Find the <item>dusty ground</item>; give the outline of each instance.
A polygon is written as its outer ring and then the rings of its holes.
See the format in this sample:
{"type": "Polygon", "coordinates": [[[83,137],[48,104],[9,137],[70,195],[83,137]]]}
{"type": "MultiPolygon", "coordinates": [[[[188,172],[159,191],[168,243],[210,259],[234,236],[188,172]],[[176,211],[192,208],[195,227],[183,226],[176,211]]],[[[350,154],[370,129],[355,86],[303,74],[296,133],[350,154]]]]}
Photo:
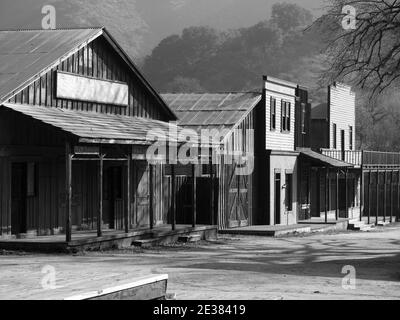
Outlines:
{"type": "Polygon", "coordinates": [[[310,236],[275,239],[266,238],[246,237],[219,240],[215,242],[184,246],[174,246],[143,250],[138,249],[114,252],[88,253],[74,256],[58,255],[26,255],[4,254],[0,256],[0,299],[11,298],[48,298],[53,296],[52,290],[43,290],[41,286],[42,268],[48,264],[56,269],[56,284],[58,288],[55,292],[68,296],[76,294],[73,289],[83,289],[86,283],[125,281],[140,276],[152,274],[169,274],[168,291],[177,295],[177,299],[221,299],[225,300],[246,299],[400,299],[400,224],[368,233],[354,233],[320,234],[310,236]],[[355,266],[356,272],[356,290],[346,290],[342,288],[342,268],[347,265],[355,266]]]}

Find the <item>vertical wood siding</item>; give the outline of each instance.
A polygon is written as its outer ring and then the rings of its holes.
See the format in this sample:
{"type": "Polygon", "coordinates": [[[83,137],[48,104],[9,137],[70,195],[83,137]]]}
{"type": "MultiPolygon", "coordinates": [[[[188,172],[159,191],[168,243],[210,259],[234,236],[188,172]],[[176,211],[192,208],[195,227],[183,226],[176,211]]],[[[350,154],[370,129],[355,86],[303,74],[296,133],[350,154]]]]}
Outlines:
{"type": "Polygon", "coordinates": [[[125,63],[106,41],[103,37],[99,37],[77,52],[73,55],[39,78],[32,84],[10,99],[9,102],[63,108],[72,110],[85,111],[151,118],[161,120],[168,120],[168,116],[160,109],[159,102],[151,95],[147,91],[144,84],[137,78],[125,63]],[[69,100],[65,99],[58,99],[56,96],[56,71],[63,71],[105,80],[119,81],[127,83],[129,87],[129,100],[128,107],[69,100]]]}

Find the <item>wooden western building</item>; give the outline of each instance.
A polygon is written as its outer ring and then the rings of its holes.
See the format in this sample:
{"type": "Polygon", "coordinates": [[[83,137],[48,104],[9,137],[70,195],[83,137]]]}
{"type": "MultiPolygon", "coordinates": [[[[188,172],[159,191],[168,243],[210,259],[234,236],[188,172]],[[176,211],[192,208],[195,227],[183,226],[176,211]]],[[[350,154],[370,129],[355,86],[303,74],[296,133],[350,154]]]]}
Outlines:
{"type": "MultiPolygon", "coordinates": [[[[259,152],[263,140],[259,134],[259,130],[263,131],[262,114],[262,94],[255,92],[243,92],[245,93],[195,94],[163,94],[162,96],[169,106],[179,118],[178,123],[180,127],[196,131],[200,134],[206,130],[214,131],[215,140],[220,142],[218,149],[220,153],[211,166],[207,164],[200,166],[199,176],[212,176],[213,182],[211,187],[206,181],[200,185],[198,180],[198,189],[203,196],[212,192],[213,216],[220,229],[248,226],[257,223],[257,209],[256,199],[257,169],[253,169],[263,153],[259,152]]],[[[198,205],[205,203],[198,200],[198,205]]],[[[199,206],[198,211],[202,211],[199,206]]]]}
{"type": "MultiPolygon", "coordinates": [[[[68,242],[85,232],[94,237],[104,237],[109,230],[126,235],[133,230],[151,229],[166,226],[171,229],[177,229],[176,216],[176,187],[175,180],[165,176],[165,166],[163,162],[150,165],[146,159],[146,151],[157,139],[147,133],[155,129],[165,131],[168,141],[178,145],[185,143],[169,133],[170,121],[176,121],[176,116],[141,74],[119,45],[104,28],[92,29],[0,31],[0,239],[64,235],[64,241],[68,242]]],[[[191,228],[196,226],[196,211],[192,209],[188,223],[191,228]]]]}

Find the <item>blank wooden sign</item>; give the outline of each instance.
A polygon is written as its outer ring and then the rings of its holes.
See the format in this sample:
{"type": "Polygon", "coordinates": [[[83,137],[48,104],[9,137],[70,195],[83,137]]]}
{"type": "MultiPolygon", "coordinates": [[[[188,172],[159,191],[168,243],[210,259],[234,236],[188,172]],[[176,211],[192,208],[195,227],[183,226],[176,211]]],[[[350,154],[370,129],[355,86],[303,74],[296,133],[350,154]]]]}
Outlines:
{"type": "Polygon", "coordinates": [[[120,82],[104,80],[84,76],[65,72],[57,72],[57,98],[63,99],[83,101],[124,106],[128,105],[129,88],[127,84],[120,82]]]}

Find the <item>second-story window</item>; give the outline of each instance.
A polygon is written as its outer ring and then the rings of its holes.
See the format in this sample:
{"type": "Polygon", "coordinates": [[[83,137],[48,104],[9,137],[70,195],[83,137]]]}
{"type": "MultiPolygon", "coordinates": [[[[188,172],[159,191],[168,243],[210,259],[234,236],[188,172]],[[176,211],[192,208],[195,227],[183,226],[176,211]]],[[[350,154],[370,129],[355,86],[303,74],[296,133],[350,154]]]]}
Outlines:
{"type": "Polygon", "coordinates": [[[270,106],[270,113],[271,111],[270,119],[271,117],[270,122],[271,122],[270,129],[271,131],[275,131],[276,129],[276,99],[271,97],[270,106]]]}
{"type": "Polygon", "coordinates": [[[291,105],[289,102],[285,101],[282,100],[281,105],[281,131],[284,132],[290,132],[291,130],[291,105]]]}
{"type": "Polygon", "coordinates": [[[351,125],[349,128],[349,150],[353,150],[353,128],[351,125]]]}
{"type": "Polygon", "coordinates": [[[337,125],[335,124],[333,124],[332,136],[333,138],[333,149],[337,149],[337,125]]]}
{"type": "Polygon", "coordinates": [[[303,102],[301,105],[301,130],[302,134],[306,134],[307,133],[306,130],[306,106],[303,102]]]}

